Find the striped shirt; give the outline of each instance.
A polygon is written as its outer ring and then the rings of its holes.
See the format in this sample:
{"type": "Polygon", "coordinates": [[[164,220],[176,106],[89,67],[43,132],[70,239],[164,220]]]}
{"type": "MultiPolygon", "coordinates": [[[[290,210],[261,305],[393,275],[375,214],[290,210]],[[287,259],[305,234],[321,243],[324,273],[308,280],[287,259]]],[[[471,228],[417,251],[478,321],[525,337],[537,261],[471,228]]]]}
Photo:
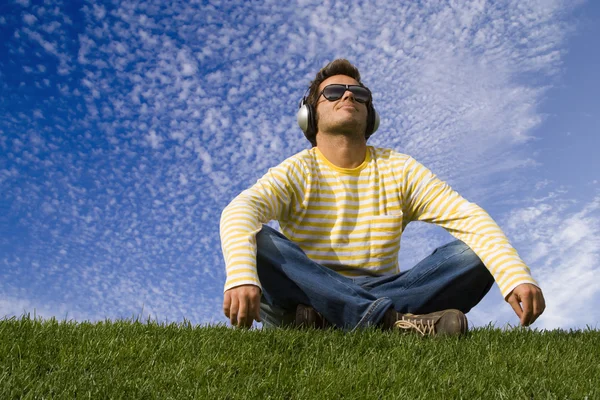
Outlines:
{"type": "Polygon", "coordinates": [[[387,149],[368,146],[365,160],[360,166],[350,169],[337,167],[327,160],[317,147],[300,152],[271,169],[250,188],[238,195],[222,212],[220,223],[220,233],[227,274],[225,290],[244,284],[260,285],[256,268],[256,235],[268,221],[277,220],[284,235],[299,246],[310,259],[349,277],[390,275],[400,272],[398,260],[401,234],[410,221],[423,221],[441,226],[452,235],[466,243],[479,257],[490,271],[505,298],[517,285],[524,283],[537,284],[531,276],[530,271],[494,220],[479,206],[466,200],[412,157],[387,149]]]}

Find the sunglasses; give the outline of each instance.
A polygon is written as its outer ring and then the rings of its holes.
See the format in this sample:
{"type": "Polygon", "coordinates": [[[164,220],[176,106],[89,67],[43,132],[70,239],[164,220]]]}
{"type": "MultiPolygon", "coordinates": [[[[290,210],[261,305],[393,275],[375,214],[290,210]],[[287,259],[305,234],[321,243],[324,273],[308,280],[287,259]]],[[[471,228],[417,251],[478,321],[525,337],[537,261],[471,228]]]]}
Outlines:
{"type": "Polygon", "coordinates": [[[369,89],[363,86],[357,85],[332,84],[325,87],[319,95],[319,98],[322,94],[328,101],[334,101],[338,100],[343,97],[343,96],[346,91],[350,91],[353,95],[355,100],[360,103],[365,103],[371,100],[371,93],[369,89]]]}

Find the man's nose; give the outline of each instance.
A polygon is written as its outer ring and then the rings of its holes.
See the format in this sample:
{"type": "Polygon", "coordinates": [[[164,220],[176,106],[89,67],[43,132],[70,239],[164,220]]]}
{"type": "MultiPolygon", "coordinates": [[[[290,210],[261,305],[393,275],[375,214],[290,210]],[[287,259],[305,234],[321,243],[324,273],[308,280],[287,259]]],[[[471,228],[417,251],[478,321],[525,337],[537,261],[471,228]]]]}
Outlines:
{"type": "Polygon", "coordinates": [[[355,99],[354,95],[350,90],[346,90],[343,95],[342,100],[347,100],[345,99],[349,98],[353,101],[355,101],[355,99]]]}

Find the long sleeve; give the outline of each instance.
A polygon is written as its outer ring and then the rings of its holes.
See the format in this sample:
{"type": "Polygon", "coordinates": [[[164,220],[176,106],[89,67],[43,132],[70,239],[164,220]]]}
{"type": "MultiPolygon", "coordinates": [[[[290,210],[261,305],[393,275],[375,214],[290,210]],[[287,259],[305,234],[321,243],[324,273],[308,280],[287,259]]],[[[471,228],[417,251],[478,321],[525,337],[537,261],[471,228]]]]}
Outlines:
{"type": "Polygon", "coordinates": [[[223,210],[220,221],[220,232],[222,248],[225,260],[227,277],[224,289],[225,291],[236,286],[251,284],[261,287],[256,268],[256,234],[262,229],[262,225],[272,220],[279,220],[284,216],[288,214],[290,205],[299,185],[297,179],[291,180],[290,176],[296,175],[290,161],[284,162],[278,166],[272,168],[250,188],[241,193],[223,210]]]}
{"type": "Polygon", "coordinates": [[[480,207],[476,204],[468,202],[444,182],[439,179],[428,169],[411,157],[405,162],[402,174],[403,212],[408,221],[421,221],[436,224],[447,230],[450,234],[466,243],[479,257],[492,274],[501,291],[502,295],[506,298],[515,287],[523,283],[538,285],[531,275],[528,267],[521,259],[495,221],[480,207]]]}

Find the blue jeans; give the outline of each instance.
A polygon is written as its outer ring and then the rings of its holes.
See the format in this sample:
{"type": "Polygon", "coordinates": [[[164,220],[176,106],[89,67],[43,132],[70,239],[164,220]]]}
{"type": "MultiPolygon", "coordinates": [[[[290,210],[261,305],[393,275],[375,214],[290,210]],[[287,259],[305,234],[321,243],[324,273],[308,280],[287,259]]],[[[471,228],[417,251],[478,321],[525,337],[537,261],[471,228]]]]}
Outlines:
{"type": "Polygon", "coordinates": [[[264,327],[269,328],[290,325],[295,320],[295,311],[298,304],[310,305],[336,327],[347,331],[377,325],[390,307],[401,313],[423,314],[453,308],[466,313],[483,299],[495,281],[480,259],[463,241],[456,240],[438,248],[429,256],[407,271],[388,276],[349,278],[311,260],[299,246],[274,229],[264,225],[256,237],[257,247],[257,270],[262,287],[261,306],[260,312],[264,327]]]}

